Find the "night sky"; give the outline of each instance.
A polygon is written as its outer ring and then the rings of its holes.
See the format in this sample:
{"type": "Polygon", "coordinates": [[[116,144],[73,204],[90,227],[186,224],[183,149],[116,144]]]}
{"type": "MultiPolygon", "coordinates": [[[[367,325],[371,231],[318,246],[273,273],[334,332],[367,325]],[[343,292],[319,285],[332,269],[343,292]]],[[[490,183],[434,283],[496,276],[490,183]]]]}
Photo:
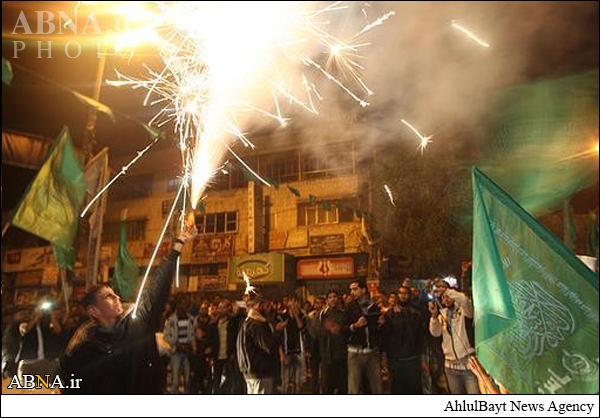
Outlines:
{"type": "MultiPolygon", "coordinates": [[[[444,138],[459,136],[469,142],[481,125],[482,115],[489,110],[489,101],[494,94],[513,85],[572,74],[598,68],[599,32],[599,2],[370,2],[370,16],[379,16],[391,9],[397,13],[369,36],[372,47],[366,50],[364,79],[375,94],[369,98],[371,105],[361,113],[354,132],[368,147],[391,140],[415,141],[398,124],[400,115],[415,124],[437,132],[434,147],[444,147],[444,138]],[[481,48],[449,26],[455,19],[491,43],[490,49],[481,48]]],[[[12,35],[19,13],[23,10],[33,31],[36,27],[36,10],[70,12],[75,2],[2,2],[3,33],[3,56],[14,64],[13,84],[2,88],[2,125],[4,130],[12,130],[54,138],[64,124],[69,126],[76,144],[81,144],[88,110],[67,91],[73,89],[91,97],[98,63],[93,37],[83,35],[76,39],[83,47],[81,55],[73,60],[65,56],[64,45],[70,38],[66,35],[55,35],[51,38],[34,35],[12,35]],[[53,58],[37,58],[38,51],[35,42],[39,39],[54,41],[53,58]],[[14,58],[14,40],[26,40],[26,48],[14,58]]],[[[347,124],[348,100],[339,100],[332,86],[323,86],[325,93],[330,93],[318,119],[301,115],[291,122],[301,129],[305,122],[312,141],[325,141],[334,135],[338,140],[352,130],[337,124],[341,119],[347,124]]],[[[120,116],[113,122],[99,114],[97,126],[98,148],[109,145],[112,155],[132,155],[149,141],[147,134],[136,124],[120,116]]],[[[146,123],[153,114],[152,109],[141,107],[143,92],[104,85],[100,100],[116,111],[146,123]]],[[[111,56],[107,58],[105,77],[115,78],[115,69],[134,76],[143,74],[142,64],[159,65],[151,51],[138,49],[133,57],[111,56]]],[[[577,196],[575,202],[592,200],[592,206],[597,206],[597,192],[586,192],[584,197],[577,196]]],[[[98,16],[102,30],[113,28],[115,21],[98,16]]],[[[4,197],[14,201],[4,180],[4,197]]],[[[173,144],[164,140],[163,148],[173,144]]],[[[260,128],[254,125],[249,132],[260,128]]]]}

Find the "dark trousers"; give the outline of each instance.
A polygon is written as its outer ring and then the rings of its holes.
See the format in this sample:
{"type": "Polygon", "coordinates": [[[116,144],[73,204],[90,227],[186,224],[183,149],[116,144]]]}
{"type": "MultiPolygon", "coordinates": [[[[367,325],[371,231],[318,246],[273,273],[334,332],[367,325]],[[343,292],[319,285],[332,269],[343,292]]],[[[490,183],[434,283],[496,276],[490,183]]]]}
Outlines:
{"type": "Polygon", "coordinates": [[[191,357],[191,367],[192,375],[190,379],[190,393],[195,394],[201,393],[206,394],[208,393],[205,382],[208,376],[209,372],[208,362],[202,353],[191,357]]]}
{"type": "Polygon", "coordinates": [[[347,379],[348,375],[347,366],[347,359],[343,359],[327,363],[322,363],[322,379],[323,393],[326,394],[348,394],[348,384],[347,379]]]}
{"type": "Polygon", "coordinates": [[[310,362],[311,384],[311,394],[320,394],[321,382],[320,369],[321,361],[320,354],[318,350],[311,352],[310,362]]]}
{"type": "Polygon", "coordinates": [[[393,358],[389,357],[388,362],[391,380],[391,394],[422,394],[421,369],[420,357],[408,359],[393,358]]]}
{"type": "Polygon", "coordinates": [[[233,356],[227,359],[215,360],[214,365],[214,370],[212,378],[212,394],[243,394],[244,392],[242,385],[242,376],[239,371],[236,358],[233,356]]]}

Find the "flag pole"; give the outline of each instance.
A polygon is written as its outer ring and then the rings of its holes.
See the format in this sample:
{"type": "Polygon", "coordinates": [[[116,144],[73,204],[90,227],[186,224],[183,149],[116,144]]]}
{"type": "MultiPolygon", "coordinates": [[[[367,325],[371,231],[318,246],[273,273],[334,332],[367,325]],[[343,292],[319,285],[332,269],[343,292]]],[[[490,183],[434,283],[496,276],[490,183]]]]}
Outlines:
{"type": "Polygon", "coordinates": [[[3,227],[2,232],[2,238],[4,238],[4,236],[9,228],[11,224],[10,221],[7,221],[3,227]]]}
{"type": "MultiPolygon", "coordinates": [[[[88,238],[88,245],[86,259],[87,270],[86,279],[86,290],[98,283],[99,260],[101,251],[103,226],[106,209],[106,194],[103,194],[93,216],[90,219],[90,228],[88,238]]],[[[110,175],[108,161],[108,149],[104,147],[92,160],[96,158],[102,158],[100,172],[96,186],[96,190],[103,187],[107,184],[110,175]]],[[[91,166],[92,162],[90,161],[87,168],[91,166]]]]}

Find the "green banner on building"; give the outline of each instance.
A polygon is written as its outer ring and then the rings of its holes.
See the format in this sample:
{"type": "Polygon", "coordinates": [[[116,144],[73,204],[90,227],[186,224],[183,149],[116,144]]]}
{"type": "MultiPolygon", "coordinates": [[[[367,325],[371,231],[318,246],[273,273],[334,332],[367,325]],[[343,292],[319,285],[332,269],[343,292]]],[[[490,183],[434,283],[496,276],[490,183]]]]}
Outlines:
{"type": "Polygon", "coordinates": [[[232,257],[229,263],[228,280],[228,284],[237,284],[244,283],[243,272],[247,274],[253,283],[263,283],[284,282],[286,274],[290,274],[289,268],[286,272],[286,256],[282,253],[260,253],[251,255],[232,257]]]}

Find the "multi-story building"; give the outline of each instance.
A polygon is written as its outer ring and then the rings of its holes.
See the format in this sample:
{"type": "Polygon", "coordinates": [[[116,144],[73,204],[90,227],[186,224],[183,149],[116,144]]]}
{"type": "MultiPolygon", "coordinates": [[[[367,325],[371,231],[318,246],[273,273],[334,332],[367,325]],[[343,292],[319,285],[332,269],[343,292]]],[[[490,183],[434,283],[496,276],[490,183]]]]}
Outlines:
{"type": "MultiPolygon", "coordinates": [[[[241,293],[245,285],[242,270],[257,284],[279,295],[301,287],[313,293],[326,291],[330,287],[346,288],[349,279],[368,276],[369,248],[365,241],[361,216],[368,203],[367,176],[358,163],[352,142],[333,143],[313,148],[301,147],[297,141],[272,136],[259,139],[257,143],[269,141],[263,152],[246,153],[242,158],[255,172],[272,183],[272,187],[267,187],[258,181],[236,161],[232,161],[216,174],[194,214],[200,235],[182,254],[179,282],[174,290],[186,292],[213,291],[241,293]]],[[[167,150],[149,155],[110,195],[103,236],[104,263],[112,267],[118,245],[121,211],[127,207],[128,248],[140,266],[146,266],[166,221],[181,181],[181,167],[179,150],[167,150]]],[[[169,231],[177,227],[181,204],[179,200],[169,231]]],[[[169,247],[164,243],[159,255],[169,247]]],[[[104,268],[104,275],[111,274],[104,268]]]]}
{"type": "MultiPolygon", "coordinates": [[[[256,140],[257,149],[242,156],[246,164],[273,184],[270,188],[257,181],[234,159],[215,175],[194,213],[200,235],[183,251],[175,292],[218,292],[239,298],[245,286],[242,271],[250,276],[254,285],[259,285],[276,296],[299,289],[315,294],[323,293],[331,287],[345,290],[350,279],[369,276],[369,246],[366,241],[362,214],[368,210],[369,190],[366,164],[359,164],[354,142],[342,142],[310,147],[298,140],[270,135],[256,140]]],[[[181,157],[178,149],[163,149],[144,156],[109,192],[100,253],[99,281],[110,281],[118,248],[123,209],[127,209],[127,241],[128,249],[143,272],[147,266],[163,229],[181,181],[181,157]]],[[[49,246],[35,248],[7,248],[3,258],[3,271],[14,279],[17,303],[20,295],[27,295],[26,289],[58,285],[58,272],[49,246]],[[33,259],[42,260],[36,264],[33,259]]],[[[180,199],[158,252],[158,257],[168,250],[170,240],[179,224],[180,199]]],[[[80,296],[85,286],[85,251],[79,250],[80,263],[75,270],[75,290],[80,296]]],[[[130,156],[111,158],[111,165],[115,171],[130,161],[130,156]]]]}

